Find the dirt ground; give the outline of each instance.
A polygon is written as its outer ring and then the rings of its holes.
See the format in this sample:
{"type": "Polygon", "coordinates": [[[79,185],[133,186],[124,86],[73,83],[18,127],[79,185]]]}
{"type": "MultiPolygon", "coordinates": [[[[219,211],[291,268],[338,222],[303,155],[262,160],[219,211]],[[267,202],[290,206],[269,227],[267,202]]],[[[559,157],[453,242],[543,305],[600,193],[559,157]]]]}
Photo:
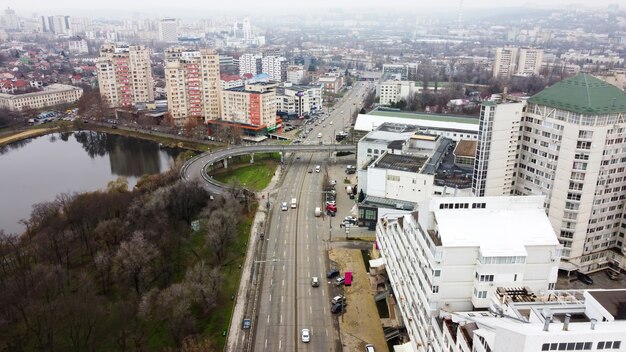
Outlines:
{"type": "Polygon", "coordinates": [[[46,132],[48,130],[44,129],[34,129],[11,135],[4,137],[0,137],[0,145],[8,144],[13,142],[42,134],[46,132]]]}
{"type": "Polygon", "coordinates": [[[363,351],[365,344],[372,343],[377,351],[389,352],[385,339],[379,315],[374,300],[374,292],[370,287],[368,275],[365,270],[365,268],[360,250],[338,248],[334,248],[329,251],[330,260],[337,263],[342,273],[347,270],[353,272],[353,282],[351,286],[344,287],[344,292],[348,304],[345,313],[338,318],[343,349],[346,352],[363,351]]]}

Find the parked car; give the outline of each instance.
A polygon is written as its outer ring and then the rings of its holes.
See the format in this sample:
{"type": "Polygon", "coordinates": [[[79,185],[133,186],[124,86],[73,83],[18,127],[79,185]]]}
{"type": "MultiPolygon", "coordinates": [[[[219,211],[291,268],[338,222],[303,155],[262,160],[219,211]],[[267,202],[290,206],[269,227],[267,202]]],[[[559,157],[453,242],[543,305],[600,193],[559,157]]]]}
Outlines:
{"type": "Polygon", "coordinates": [[[338,303],[333,305],[331,308],[331,312],[336,314],[343,311],[347,305],[347,303],[343,302],[342,303],[338,303]]]}
{"type": "Polygon", "coordinates": [[[578,271],[577,276],[578,280],[588,285],[592,285],[593,283],[593,279],[589,276],[583,273],[579,272],[578,271]]]}
{"type": "Polygon", "coordinates": [[[357,222],[357,218],[353,216],[346,216],[343,221],[346,222],[353,223],[351,224],[356,224],[357,222]]]}
{"type": "Polygon", "coordinates": [[[618,279],[620,274],[616,272],[611,269],[607,269],[606,272],[607,276],[612,280],[616,280],[618,279]]]}
{"type": "Polygon", "coordinates": [[[344,284],[345,282],[345,278],[343,277],[337,277],[335,280],[335,284],[338,286],[340,286],[344,284]]]}
{"type": "Polygon", "coordinates": [[[371,344],[366,344],[364,350],[366,352],[375,352],[374,346],[371,344]]]}
{"type": "Polygon", "coordinates": [[[334,297],[333,298],[331,301],[331,305],[337,304],[338,303],[345,302],[346,300],[345,296],[343,295],[338,295],[334,297]]]}
{"type": "Polygon", "coordinates": [[[335,268],[331,268],[327,273],[327,278],[333,278],[339,275],[340,274],[339,270],[335,268]]]}
{"type": "Polygon", "coordinates": [[[244,318],[242,326],[243,324],[243,329],[250,329],[251,325],[251,320],[249,319],[245,319],[244,318]]]}

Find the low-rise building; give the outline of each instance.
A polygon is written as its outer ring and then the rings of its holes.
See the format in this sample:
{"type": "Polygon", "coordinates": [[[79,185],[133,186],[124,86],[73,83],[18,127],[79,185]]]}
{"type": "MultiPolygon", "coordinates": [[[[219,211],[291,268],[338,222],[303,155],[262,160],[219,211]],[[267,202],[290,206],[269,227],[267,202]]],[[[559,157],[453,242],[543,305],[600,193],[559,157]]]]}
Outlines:
{"type": "Polygon", "coordinates": [[[343,77],[337,74],[329,75],[323,76],[318,78],[318,83],[322,84],[325,92],[334,94],[338,94],[343,87],[344,83],[343,77]]]}
{"type": "Polygon", "coordinates": [[[306,86],[285,84],[284,86],[277,89],[277,107],[278,111],[289,114],[293,114],[299,117],[312,114],[321,110],[323,106],[322,87],[314,85],[306,86]]]}
{"type": "Polygon", "coordinates": [[[222,92],[222,120],[228,122],[256,127],[264,127],[272,131],[276,126],[276,92],[277,82],[257,82],[244,85],[246,86],[227,89],[222,92]]]}
{"type": "Polygon", "coordinates": [[[53,84],[49,86],[44,87],[42,91],[15,95],[11,94],[0,93],[0,108],[6,108],[12,111],[20,111],[28,109],[40,109],[62,104],[70,104],[79,100],[83,93],[83,89],[75,86],[60,84],[53,84]]]}
{"type": "Polygon", "coordinates": [[[398,102],[401,100],[405,100],[409,98],[409,96],[415,93],[415,82],[411,81],[384,81],[379,84],[378,89],[378,94],[380,98],[380,105],[387,105],[398,102]]]}

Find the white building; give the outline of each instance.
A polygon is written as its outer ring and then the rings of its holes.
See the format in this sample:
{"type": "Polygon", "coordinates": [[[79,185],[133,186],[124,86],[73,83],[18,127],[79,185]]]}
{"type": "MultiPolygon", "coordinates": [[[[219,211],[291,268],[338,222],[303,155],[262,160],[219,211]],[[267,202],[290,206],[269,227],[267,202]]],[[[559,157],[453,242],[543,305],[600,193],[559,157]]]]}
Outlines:
{"type": "Polygon", "coordinates": [[[380,98],[380,105],[387,105],[398,102],[401,100],[407,100],[409,96],[416,92],[415,82],[411,81],[385,81],[379,83],[378,90],[378,94],[380,98]]]}
{"type": "Polygon", "coordinates": [[[308,86],[292,85],[286,83],[284,87],[278,89],[276,93],[277,105],[278,111],[285,112],[299,116],[309,115],[315,112],[321,111],[323,106],[322,87],[313,85],[308,86]]]}
{"type": "Polygon", "coordinates": [[[61,104],[70,104],[79,100],[83,93],[83,89],[75,86],[60,84],[53,84],[46,87],[41,91],[23,94],[10,94],[0,93],[0,108],[5,108],[12,111],[21,111],[27,109],[41,109],[61,104]]]}
{"type": "Polygon", "coordinates": [[[303,65],[290,65],[288,66],[287,67],[287,82],[289,82],[293,84],[300,84],[304,78],[305,73],[303,65]]]}
{"type": "Polygon", "coordinates": [[[542,66],[543,56],[543,50],[535,48],[527,48],[505,47],[505,48],[496,48],[496,54],[493,66],[493,76],[497,78],[509,78],[514,75],[527,76],[538,75],[542,66]]]}
{"type": "Polygon", "coordinates": [[[279,82],[283,82],[287,81],[287,70],[288,62],[285,57],[277,56],[266,56],[261,58],[262,68],[262,73],[266,73],[271,81],[279,82]]]}
{"type": "Polygon", "coordinates": [[[408,80],[410,76],[412,76],[416,73],[418,65],[417,63],[402,63],[398,64],[383,64],[382,72],[382,76],[386,79],[391,79],[400,81],[404,81],[408,80]]]}
{"type": "Polygon", "coordinates": [[[254,75],[258,74],[262,72],[262,56],[258,54],[244,53],[246,54],[241,55],[239,59],[239,73],[242,77],[245,74],[250,74],[254,75]]]}
{"type": "Polygon", "coordinates": [[[474,169],[472,192],[475,196],[494,196],[514,194],[514,177],[516,165],[517,143],[510,142],[517,140],[520,134],[521,115],[525,103],[504,102],[499,104],[490,101],[482,103],[480,115],[482,130],[479,131],[476,157],[474,169]]]}
{"type": "Polygon", "coordinates": [[[410,339],[410,351],[441,351],[433,346],[434,331],[431,322],[443,311],[456,311],[486,309],[491,305],[490,296],[494,294],[497,287],[525,287],[538,292],[554,288],[557,279],[560,254],[560,246],[554,235],[549,221],[543,209],[543,197],[447,197],[432,199],[421,204],[419,212],[389,214],[381,218],[377,225],[376,236],[391,284],[394,296],[410,339]]]}
{"type": "Polygon", "coordinates": [[[487,144],[479,145],[478,149],[481,154],[476,157],[476,173],[483,178],[476,181],[476,194],[508,194],[508,187],[513,187],[516,195],[546,195],[545,208],[557,236],[564,246],[563,258],[571,264],[563,264],[564,269],[578,269],[584,272],[600,270],[611,265],[626,267],[623,224],[626,187],[626,94],[617,88],[590,75],[582,74],[564,80],[529,98],[525,107],[499,109],[488,106],[482,109],[490,114],[482,114],[480,141],[493,141],[508,135],[511,139],[492,142],[491,148],[487,144]],[[500,161],[492,162],[488,158],[495,145],[508,151],[496,151],[500,161]],[[500,134],[492,130],[491,120],[504,122],[500,134]],[[509,183],[510,165],[515,165],[513,183],[509,183]],[[512,113],[513,109],[519,118],[519,129],[512,113]],[[488,166],[480,167],[484,160],[488,166]],[[498,185],[502,185],[502,191],[498,191],[498,185]],[[519,135],[513,130],[519,130],[519,135]]]}
{"type": "Polygon", "coordinates": [[[173,18],[164,18],[159,21],[158,28],[158,32],[159,40],[163,42],[169,43],[173,43],[177,42],[178,38],[178,27],[177,20],[173,18]]]}
{"type": "Polygon", "coordinates": [[[457,141],[464,139],[473,140],[478,140],[479,119],[472,117],[462,116],[458,116],[447,114],[434,114],[405,112],[380,108],[372,111],[367,114],[358,114],[354,127],[355,139],[360,139],[366,134],[376,129],[384,123],[402,124],[418,126],[421,133],[428,134],[439,135],[457,141]]]}
{"type": "Polygon", "coordinates": [[[517,75],[523,76],[527,76],[538,75],[542,66],[543,56],[543,50],[534,48],[520,48],[516,72],[517,75]]]}
{"type": "Polygon", "coordinates": [[[523,288],[499,288],[493,298],[493,308],[488,311],[442,312],[432,322],[434,334],[432,351],[468,352],[473,351],[487,352],[492,351],[525,352],[540,351],[626,351],[626,318],[619,308],[626,303],[626,290],[541,291],[536,293],[523,288]]]}
{"type": "Polygon", "coordinates": [[[69,52],[76,55],[87,54],[89,53],[89,49],[87,43],[87,41],[81,38],[79,38],[75,40],[70,40],[68,44],[69,46],[69,52]]]}
{"type": "Polygon", "coordinates": [[[508,48],[497,48],[494,62],[493,67],[493,76],[496,78],[508,78],[512,76],[515,71],[517,63],[517,55],[518,49],[516,48],[506,47],[508,48]]]}

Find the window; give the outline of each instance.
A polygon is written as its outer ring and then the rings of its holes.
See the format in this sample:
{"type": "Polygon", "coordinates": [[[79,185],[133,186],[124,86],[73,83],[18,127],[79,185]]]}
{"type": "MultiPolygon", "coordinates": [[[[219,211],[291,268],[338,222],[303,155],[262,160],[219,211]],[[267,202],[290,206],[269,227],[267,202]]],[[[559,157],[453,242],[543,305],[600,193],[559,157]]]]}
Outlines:
{"type": "Polygon", "coordinates": [[[433,286],[432,288],[432,292],[434,293],[438,293],[439,289],[439,286],[433,286]]]}
{"type": "Polygon", "coordinates": [[[494,275],[480,275],[479,280],[481,282],[493,282],[494,280],[494,275]]]}
{"type": "Polygon", "coordinates": [[[441,270],[438,269],[433,271],[433,276],[436,277],[440,277],[441,273],[441,270]]]}

